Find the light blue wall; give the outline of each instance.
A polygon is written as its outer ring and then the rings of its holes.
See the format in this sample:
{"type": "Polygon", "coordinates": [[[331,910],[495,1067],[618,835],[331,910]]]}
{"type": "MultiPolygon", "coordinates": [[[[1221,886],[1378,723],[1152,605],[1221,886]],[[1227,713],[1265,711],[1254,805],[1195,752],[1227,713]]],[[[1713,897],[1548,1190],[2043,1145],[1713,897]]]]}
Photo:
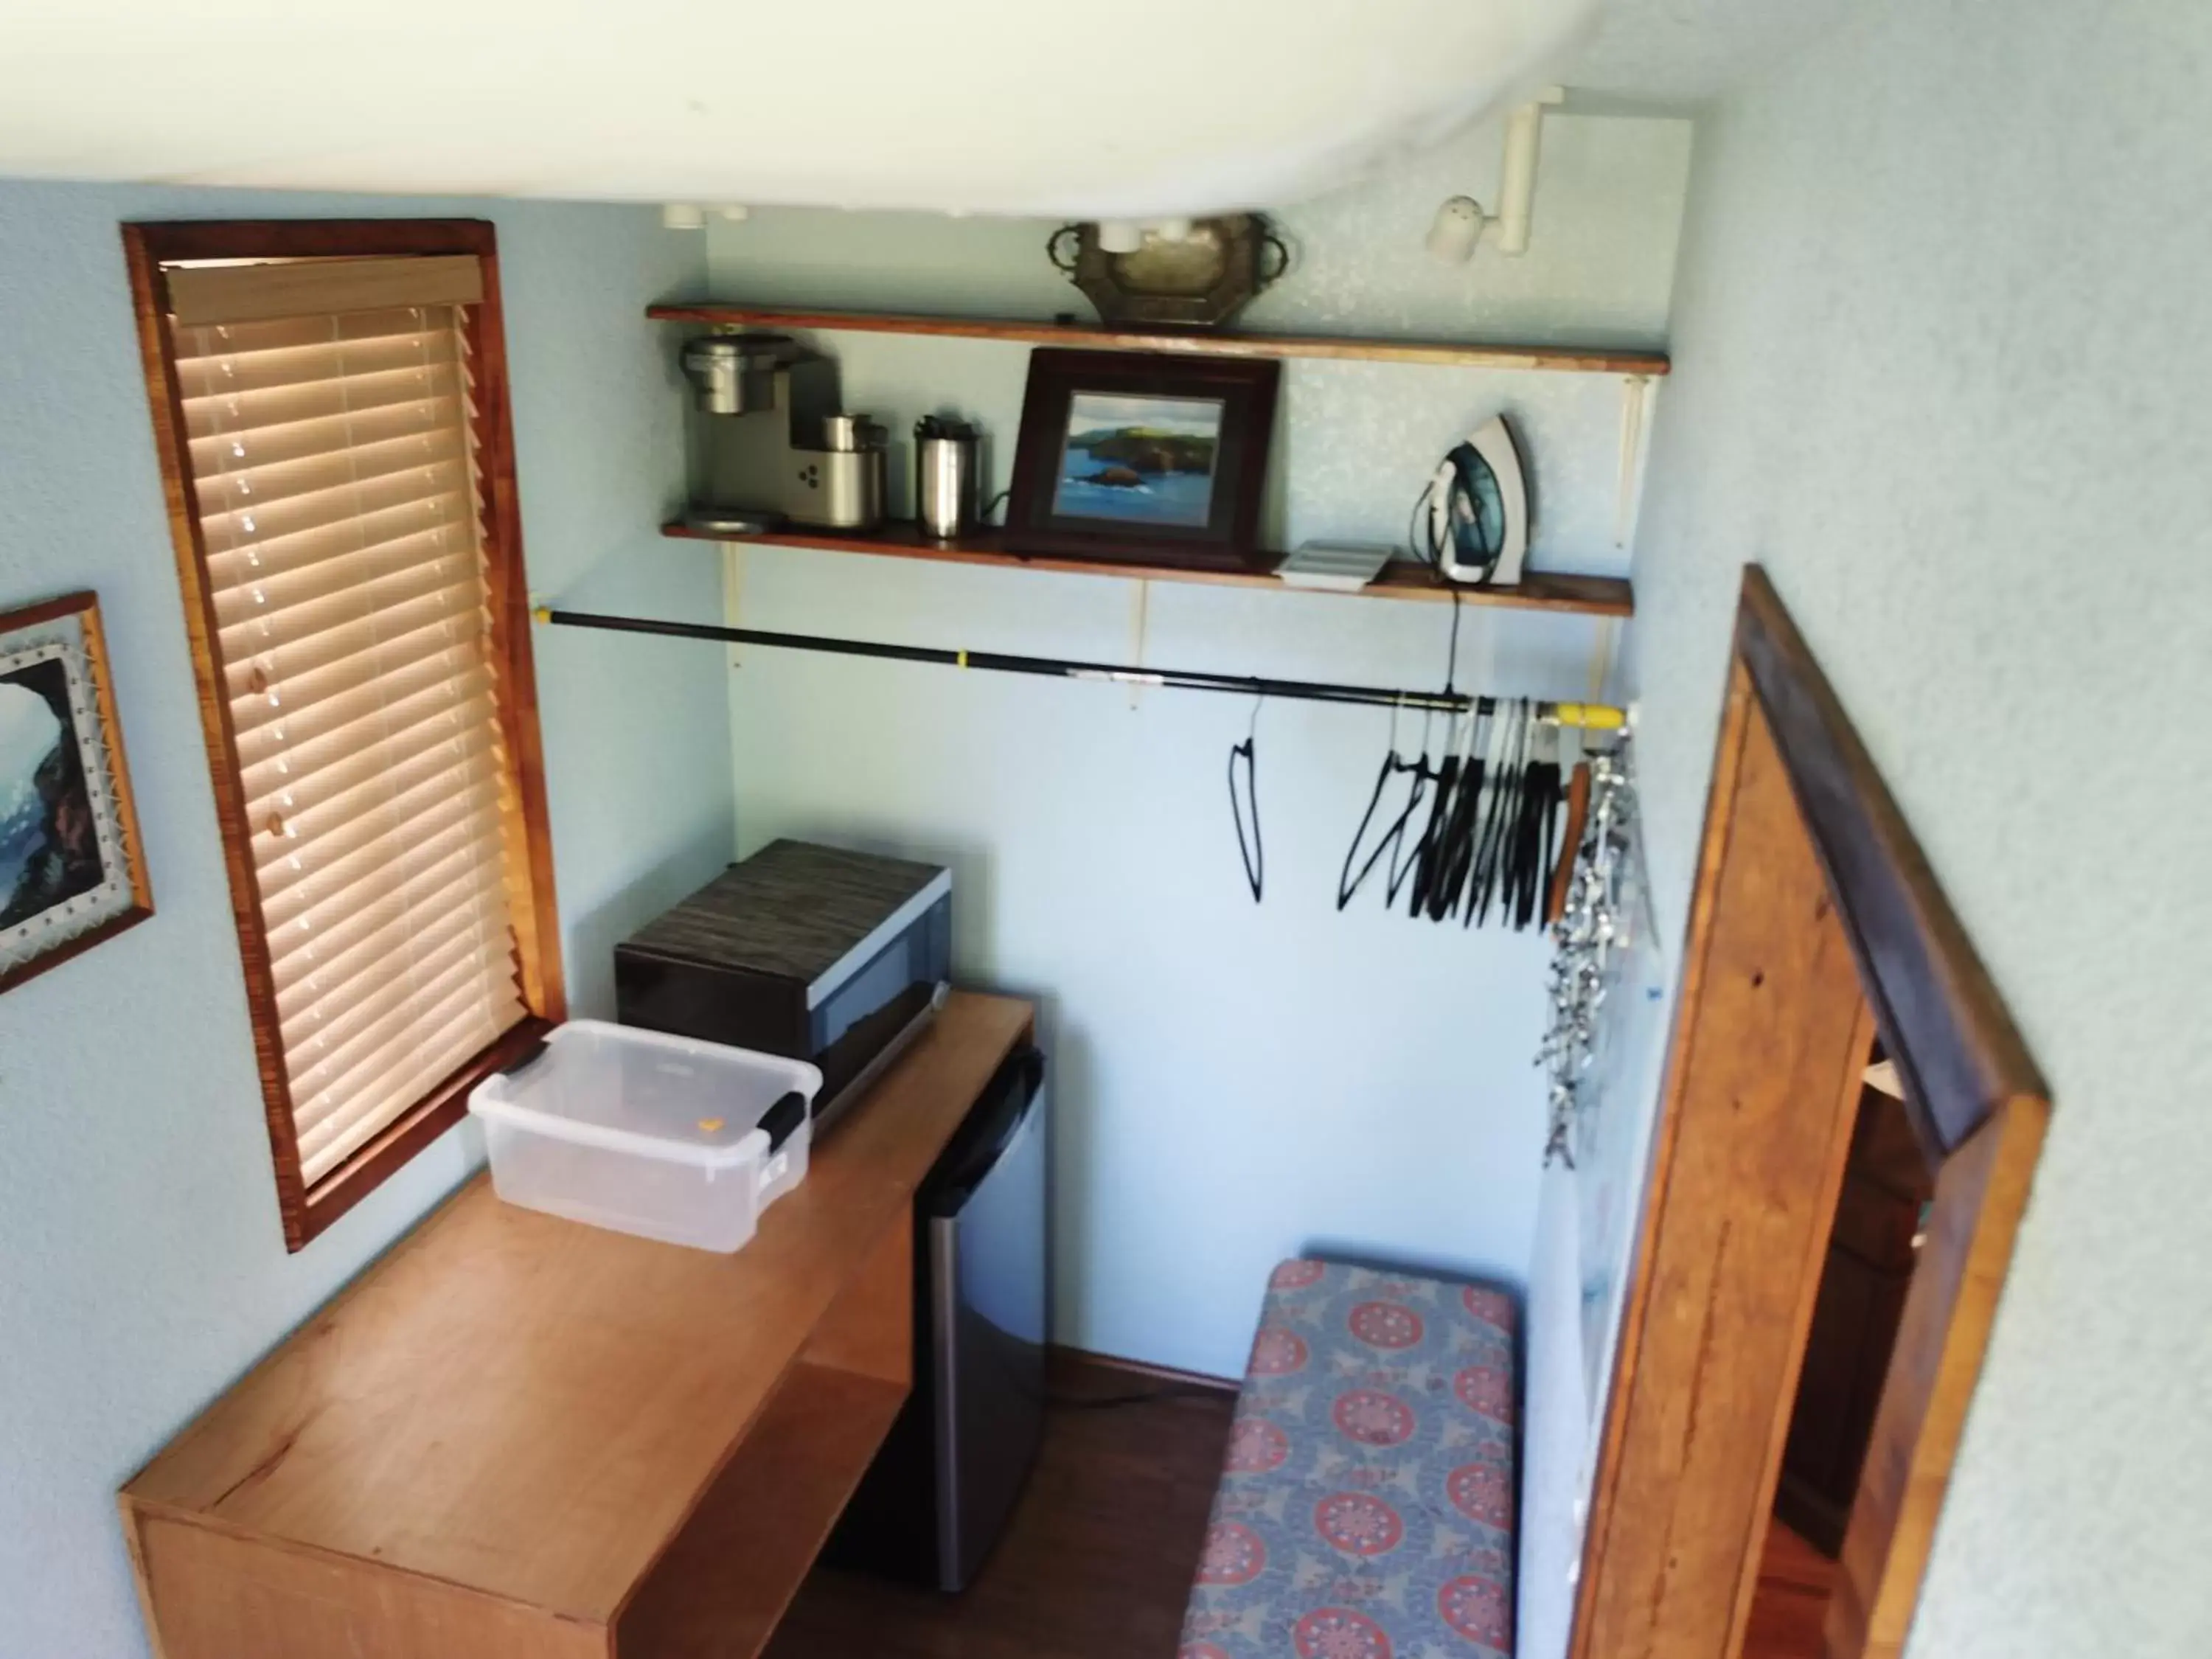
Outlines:
{"type": "MultiPolygon", "coordinates": [[[[1546,951],[1539,934],[1469,933],[1383,914],[1371,892],[1339,915],[1334,886],[1389,736],[1387,713],[1293,703],[1261,708],[1256,741],[1268,896],[1256,908],[1244,887],[1224,781],[1228,748],[1251,727],[1252,704],[1238,699],[746,650],[731,695],[744,847],[790,833],[950,862],[955,872],[957,970],[964,981],[1040,995],[1057,1072],[1057,1317],[1060,1339],[1088,1348],[1220,1374],[1239,1372],[1268,1265],[1316,1243],[1522,1279],[1528,1258],[1543,1096],[1532,1061],[1543,1013],[1546,951]]],[[[1127,586],[1085,575],[1020,574],[754,549],[744,559],[743,614],[748,625],[1103,660],[1131,656],[1127,586]]],[[[1161,585],[1151,593],[1146,661],[1381,684],[1441,681],[1450,616],[1447,607],[1161,585]]],[[[1551,696],[1583,694],[1589,629],[1569,622],[1468,613],[1462,665],[1471,680],[1551,696]]]]}
{"type": "MultiPolygon", "coordinates": [[[[466,1131],[450,1134],[298,1256],[287,1256],[281,1237],[222,860],[117,229],[121,218],[439,213],[491,216],[499,227],[525,527],[532,581],[622,605],[693,611],[717,605],[714,573],[671,558],[651,527],[679,488],[674,392],[646,302],[696,283],[698,254],[640,210],[0,184],[0,610],[81,586],[99,592],[156,907],[153,921],[0,997],[0,1655],[9,1659],[125,1659],[144,1652],[112,1492],[175,1429],[465,1175],[479,1155],[466,1131]]],[[[731,814],[726,705],[719,664],[641,641],[540,633],[538,672],[569,979],[581,1012],[605,1011],[607,941],[709,875],[727,855],[731,814]]]]}
{"type": "MultiPolygon", "coordinates": [[[[794,833],[948,860],[956,870],[957,966],[964,979],[1040,995],[1058,1069],[1058,1334],[1080,1346],[1217,1373],[1240,1371],[1268,1264],[1310,1247],[1393,1257],[1522,1280],[1529,1261],[1543,1093],[1532,1060],[1545,1008],[1540,937],[1466,933],[1382,915],[1372,896],[1339,915],[1334,886],[1389,736],[1383,712],[1269,705],[1257,717],[1268,898],[1256,909],[1244,890],[1224,787],[1226,754],[1254,714],[1243,701],[750,652],[730,682],[742,847],[794,833]]],[[[1436,265],[1420,249],[1430,214],[1454,190],[1494,195],[1497,134],[1479,132],[1379,183],[1285,213],[1301,268],[1248,316],[1254,325],[1541,341],[1656,341],[1662,334],[1689,138],[1682,124],[1562,120],[1547,127],[1535,246],[1519,266],[1487,252],[1464,270],[1436,265]]],[[[1451,617],[1446,607],[945,567],[757,547],[743,554],[735,603],[747,625],[1045,654],[1387,684],[1441,683],[1451,617]]],[[[1613,538],[1622,392],[1616,379],[1293,364],[1275,460],[1275,533],[1401,539],[1412,500],[1449,439],[1504,406],[1533,434],[1543,555],[1558,568],[1625,569],[1613,538]]],[[[1042,257],[1046,227],[787,211],[710,232],[714,291],[739,298],[1039,315],[1085,306],[1042,257]]],[[[823,335],[842,368],[847,401],[905,429],[944,402],[983,418],[1005,474],[1021,402],[1023,348],[823,335]]],[[[1469,609],[1463,618],[1462,683],[1534,696],[1584,696],[1607,637],[1594,623],[1469,609]]]]}
{"type": "Polygon", "coordinates": [[[1765,562],[1899,803],[2054,1089],[2056,1113],[1945,1511],[1909,1653],[1916,1659],[2090,1654],[2179,1659],[2212,1653],[2210,1323],[2204,1316],[2212,1227],[2204,1105],[2212,1098],[2212,1026],[2203,1010],[2212,955],[2212,782],[2203,725],[2212,690],[2212,490],[2209,480],[2212,243],[2212,10],[2186,3],[1869,0],[1846,31],[1724,106],[1700,137],[1674,328],[1675,377],[1651,462],[1634,652],[1644,712],[1644,800],[1662,923],[1678,936],[1686,910],[1741,565],[1765,562]]]}
{"type": "MultiPolygon", "coordinates": [[[[1504,120],[1484,122],[1425,153],[1403,158],[1382,177],[1267,214],[1295,252],[1292,277],[1256,300],[1237,321],[1254,329],[1342,329],[1365,334],[1605,346],[1663,346],[1691,145],[1689,122],[1553,115],[1544,120],[1532,242],[1525,256],[1506,260],[1489,240],[1469,264],[1437,263],[1423,251],[1433,213],[1447,196],[1468,193],[1497,210],[1504,120]]],[[[1045,258],[1045,243],[1058,222],[775,208],[734,225],[714,220],[708,231],[719,292],[764,302],[859,309],[898,302],[923,312],[1048,319],[1066,312],[1090,319],[1090,304],[1045,258]]]]}
{"type": "MultiPolygon", "coordinates": [[[[1465,266],[1437,262],[1423,248],[1431,216],[1446,195],[1471,191],[1494,207],[1502,137],[1493,123],[1400,166],[1383,179],[1272,215],[1296,253],[1291,274],[1238,318],[1249,328],[1562,345],[1662,346],[1691,146],[1688,122],[1554,116],[1545,122],[1534,240],[1526,256],[1508,260],[1487,245],[1465,266]]],[[[1524,439],[1538,511],[1532,557],[1552,568],[1626,573],[1628,540],[1620,517],[1620,382],[1611,376],[1474,374],[1389,365],[1295,361],[1285,363],[1262,534],[1274,546],[1318,538],[1404,543],[1411,506],[1440,455],[1482,417],[1505,410],[1524,439]]],[[[707,232],[714,292],[757,301],[1042,318],[1095,313],[1043,253],[1053,223],[775,209],[707,232]]],[[[957,340],[825,333],[816,343],[838,359],[845,406],[872,413],[890,428],[892,511],[911,515],[909,431],[921,413],[954,410],[981,423],[993,494],[1010,481],[1029,347],[957,340]]]]}

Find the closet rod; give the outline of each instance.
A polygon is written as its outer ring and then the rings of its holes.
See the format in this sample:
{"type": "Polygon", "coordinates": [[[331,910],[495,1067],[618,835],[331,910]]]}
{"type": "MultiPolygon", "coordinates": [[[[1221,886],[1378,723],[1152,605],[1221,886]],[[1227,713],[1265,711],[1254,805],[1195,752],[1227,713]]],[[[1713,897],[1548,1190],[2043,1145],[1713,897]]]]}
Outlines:
{"type": "MultiPolygon", "coordinates": [[[[1219,692],[1264,697],[1438,712],[1493,712],[1499,699],[1461,692],[1397,690],[1386,688],[1162,669],[1154,670],[991,652],[902,645],[714,625],[605,615],[538,606],[532,613],[540,623],[696,639],[720,642],[1140,686],[1219,692]]],[[[1625,725],[1624,711],[1601,703],[1539,703],[1540,715],[1562,725],[1600,731],[1619,730],[1625,725]]]]}

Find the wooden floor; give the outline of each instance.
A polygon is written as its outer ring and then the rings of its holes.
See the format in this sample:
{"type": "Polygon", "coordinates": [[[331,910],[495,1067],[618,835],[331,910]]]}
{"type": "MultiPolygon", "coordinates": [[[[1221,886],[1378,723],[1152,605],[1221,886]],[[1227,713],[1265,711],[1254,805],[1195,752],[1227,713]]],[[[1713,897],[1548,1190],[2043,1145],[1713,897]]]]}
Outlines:
{"type": "MultiPolygon", "coordinates": [[[[1225,1393],[1099,1409],[1054,1409],[1037,1467],[1003,1544],[967,1593],[956,1598],[821,1568],[808,1579],[766,1652],[769,1659],[1172,1659],[1224,1448],[1234,1396],[1225,1393]]],[[[1055,1366],[1054,1391],[1091,1396],[1142,1392],[1158,1386],[1116,1370],[1055,1366]]]]}
{"type": "MultiPolygon", "coordinates": [[[[811,1575],[766,1651],[766,1659],[1172,1659],[1224,1446],[1234,1396],[1178,1395],[1151,1404],[1052,1411],[1038,1466],[1004,1543],[967,1594],[956,1597],[823,1568],[811,1575]]],[[[1820,1631],[1836,1565],[1778,1520],[1771,1524],[1741,1659],[1823,1659],[1820,1631]]],[[[1055,1363],[1054,1391],[1086,1397],[1146,1391],[1156,1385],[1125,1373],[1079,1364],[1055,1363]]]]}
{"type": "Polygon", "coordinates": [[[1824,1659],[1821,1629],[1837,1566],[1778,1518],[1771,1523],[1762,1560],[1760,1575],[1740,1659],[1824,1659]]]}

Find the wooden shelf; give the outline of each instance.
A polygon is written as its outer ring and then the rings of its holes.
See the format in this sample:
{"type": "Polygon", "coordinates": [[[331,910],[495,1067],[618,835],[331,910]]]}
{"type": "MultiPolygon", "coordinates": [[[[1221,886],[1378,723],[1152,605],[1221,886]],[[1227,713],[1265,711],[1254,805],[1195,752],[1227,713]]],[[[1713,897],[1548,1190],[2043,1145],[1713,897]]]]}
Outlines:
{"type": "MultiPolygon", "coordinates": [[[[894,523],[868,535],[800,527],[749,537],[705,532],[678,521],[663,525],[663,535],[676,538],[813,549],[925,561],[1146,580],[1200,583],[1283,592],[1332,592],[1291,586],[1267,570],[1231,571],[1017,554],[1006,550],[1002,531],[985,528],[950,544],[925,538],[913,523],[894,523]]],[[[1623,578],[1532,572],[1515,588],[1455,589],[1424,564],[1401,559],[1389,566],[1375,583],[1348,598],[1449,601],[1455,592],[1470,605],[1626,618],[1633,614],[1632,586],[1623,578]]]]}
{"type": "Polygon", "coordinates": [[[792,308],[730,301],[652,305],[647,315],[656,321],[787,330],[824,330],[1005,341],[1082,349],[1143,349],[1216,356],[1347,360],[1503,371],[1540,371],[1665,376],[1671,367],[1666,354],[1648,351],[1486,344],[1467,342],[1148,329],[1013,319],[969,319],[902,313],[792,308]]]}
{"type": "Polygon", "coordinates": [[[614,1648],[620,1659],[750,1659],[764,1646],[892,1425],[907,1393],[903,1387],[873,1376],[804,1361],[794,1366],[671,1548],[619,1617],[614,1648]]]}

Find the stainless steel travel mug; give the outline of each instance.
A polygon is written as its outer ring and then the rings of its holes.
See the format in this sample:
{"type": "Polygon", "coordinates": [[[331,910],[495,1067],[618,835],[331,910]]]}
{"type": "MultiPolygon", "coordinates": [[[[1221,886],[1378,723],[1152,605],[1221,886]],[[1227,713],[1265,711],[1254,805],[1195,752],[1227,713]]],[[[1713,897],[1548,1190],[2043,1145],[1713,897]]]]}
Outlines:
{"type": "Polygon", "coordinates": [[[921,533],[937,539],[952,539],[974,528],[978,518],[979,436],[973,426],[930,418],[918,423],[915,434],[915,511],[921,533]]]}

